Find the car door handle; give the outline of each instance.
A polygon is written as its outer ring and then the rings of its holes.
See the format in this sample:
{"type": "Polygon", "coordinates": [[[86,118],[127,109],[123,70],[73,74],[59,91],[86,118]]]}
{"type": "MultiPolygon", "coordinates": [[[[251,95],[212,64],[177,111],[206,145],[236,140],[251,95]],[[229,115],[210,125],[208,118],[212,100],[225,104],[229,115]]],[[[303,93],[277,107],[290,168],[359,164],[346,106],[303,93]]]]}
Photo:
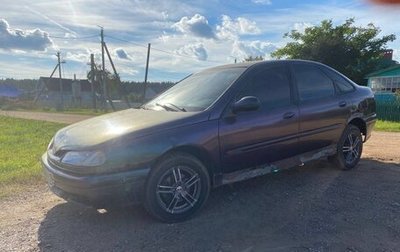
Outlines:
{"type": "Polygon", "coordinates": [[[339,102],[339,107],[345,107],[347,105],[346,101],[343,101],[339,102]]]}
{"type": "Polygon", "coordinates": [[[293,112],[288,112],[284,114],[283,117],[285,119],[289,119],[295,116],[295,113],[293,112]]]}

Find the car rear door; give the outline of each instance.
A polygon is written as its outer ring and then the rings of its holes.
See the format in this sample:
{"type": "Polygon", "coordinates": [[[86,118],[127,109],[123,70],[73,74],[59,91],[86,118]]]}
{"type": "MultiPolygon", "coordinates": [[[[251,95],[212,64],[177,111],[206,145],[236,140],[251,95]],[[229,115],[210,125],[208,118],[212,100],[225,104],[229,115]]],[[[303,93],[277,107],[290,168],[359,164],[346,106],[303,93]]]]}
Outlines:
{"type": "Polygon", "coordinates": [[[293,97],[293,91],[289,69],[286,65],[283,63],[257,69],[250,71],[244,81],[242,90],[232,99],[232,103],[246,96],[255,96],[261,101],[261,107],[255,111],[239,112],[233,115],[229,108],[219,121],[219,135],[222,166],[223,172],[231,172],[240,169],[257,165],[261,165],[288,157],[296,154],[298,141],[297,137],[299,124],[298,117],[299,114],[297,105],[294,104],[293,97]]]}
{"type": "Polygon", "coordinates": [[[301,62],[296,62],[291,64],[291,68],[293,72],[294,80],[297,88],[300,118],[299,123],[299,142],[303,152],[314,150],[336,143],[339,139],[346,125],[350,112],[351,104],[343,97],[336,95],[335,85],[332,79],[322,70],[324,66],[316,64],[301,62]]]}

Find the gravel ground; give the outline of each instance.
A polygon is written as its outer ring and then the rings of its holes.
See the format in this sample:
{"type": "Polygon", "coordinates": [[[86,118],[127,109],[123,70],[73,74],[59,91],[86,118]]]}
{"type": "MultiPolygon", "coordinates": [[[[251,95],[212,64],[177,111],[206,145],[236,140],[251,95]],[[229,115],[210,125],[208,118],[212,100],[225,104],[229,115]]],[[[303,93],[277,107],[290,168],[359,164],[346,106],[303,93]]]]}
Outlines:
{"type": "Polygon", "coordinates": [[[356,169],[349,171],[340,171],[326,161],[319,161],[297,168],[218,188],[214,190],[202,211],[191,220],[177,224],[165,224],[155,221],[140,207],[98,211],[75,203],[68,203],[50,193],[44,183],[21,195],[0,201],[0,251],[247,251],[400,251],[400,155],[398,149],[400,145],[400,133],[374,132],[370,141],[366,143],[362,160],[356,169]]]}

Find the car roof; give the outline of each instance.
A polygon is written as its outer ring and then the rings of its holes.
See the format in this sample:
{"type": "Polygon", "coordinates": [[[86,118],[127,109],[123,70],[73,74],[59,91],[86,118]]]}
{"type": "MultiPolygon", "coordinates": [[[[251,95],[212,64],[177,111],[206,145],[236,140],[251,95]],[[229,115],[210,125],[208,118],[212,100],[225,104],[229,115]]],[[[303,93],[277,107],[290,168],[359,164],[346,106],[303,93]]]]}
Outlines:
{"type": "Polygon", "coordinates": [[[246,62],[231,64],[222,65],[206,69],[207,70],[216,70],[220,69],[237,68],[249,68],[255,66],[266,65],[275,64],[273,63],[291,62],[295,62],[308,63],[322,65],[324,65],[320,63],[315,61],[296,59],[286,59],[282,60],[270,60],[258,61],[246,62]]]}

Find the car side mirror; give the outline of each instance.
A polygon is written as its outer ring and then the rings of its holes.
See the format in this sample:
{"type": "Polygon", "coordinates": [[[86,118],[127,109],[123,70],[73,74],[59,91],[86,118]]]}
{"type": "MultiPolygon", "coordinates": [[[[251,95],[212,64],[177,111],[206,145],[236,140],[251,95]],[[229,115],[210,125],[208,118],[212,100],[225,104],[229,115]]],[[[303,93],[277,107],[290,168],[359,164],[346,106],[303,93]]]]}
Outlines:
{"type": "Polygon", "coordinates": [[[231,109],[234,114],[238,113],[239,112],[250,111],[254,111],[258,109],[261,105],[261,104],[258,98],[253,96],[245,96],[238,101],[233,104],[231,109]]]}

